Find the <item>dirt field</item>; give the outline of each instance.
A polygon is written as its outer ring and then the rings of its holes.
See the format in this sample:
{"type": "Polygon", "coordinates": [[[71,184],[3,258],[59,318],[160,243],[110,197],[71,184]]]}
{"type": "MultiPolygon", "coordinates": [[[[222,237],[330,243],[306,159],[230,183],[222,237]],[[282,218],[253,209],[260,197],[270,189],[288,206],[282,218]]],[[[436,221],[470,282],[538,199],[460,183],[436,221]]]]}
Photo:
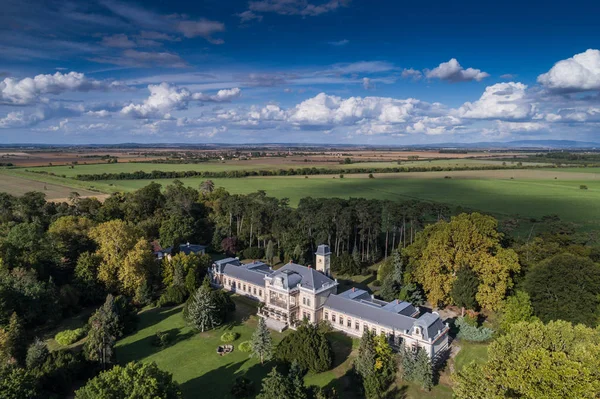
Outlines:
{"type": "Polygon", "coordinates": [[[60,202],[66,200],[71,192],[76,191],[83,197],[96,197],[103,200],[107,195],[79,188],[73,188],[66,186],[49,183],[40,182],[13,176],[9,176],[4,174],[0,174],[0,192],[6,192],[12,195],[18,196],[30,191],[39,191],[45,193],[47,200],[60,202]]]}

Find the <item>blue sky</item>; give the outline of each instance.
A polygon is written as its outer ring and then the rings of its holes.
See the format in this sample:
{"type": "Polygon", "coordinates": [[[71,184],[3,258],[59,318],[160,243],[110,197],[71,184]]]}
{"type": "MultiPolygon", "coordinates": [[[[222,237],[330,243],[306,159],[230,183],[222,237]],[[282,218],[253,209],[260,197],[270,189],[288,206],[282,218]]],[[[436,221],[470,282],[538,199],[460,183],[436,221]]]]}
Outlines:
{"type": "Polygon", "coordinates": [[[523,1],[487,2],[418,2],[339,0],[279,0],[172,2],[156,1],[134,2],[103,0],[86,2],[5,0],[0,18],[0,143],[116,143],[127,142],[254,143],[267,142],[401,144],[546,139],[600,140],[600,11],[600,2],[583,1],[559,2],[523,1]]]}

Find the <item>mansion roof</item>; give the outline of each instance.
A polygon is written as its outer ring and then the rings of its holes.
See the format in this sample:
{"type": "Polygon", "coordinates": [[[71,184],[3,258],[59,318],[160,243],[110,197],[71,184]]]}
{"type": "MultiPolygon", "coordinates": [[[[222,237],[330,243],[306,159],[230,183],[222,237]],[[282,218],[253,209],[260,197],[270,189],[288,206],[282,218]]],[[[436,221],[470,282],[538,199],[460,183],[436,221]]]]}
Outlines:
{"type": "Polygon", "coordinates": [[[335,281],[324,274],[312,268],[296,264],[290,262],[271,274],[269,277],[273,282],[279,279],[285,289],[292,289],[298,286],[312,290],[319,290],[324,287],[333,285],[335,281]]]}
{"type": "Polygon", "coordinates": [[[397,301],[387,302],[375,299],[370,296],[367,291],[359,289],[350,289],[338,295],[329,295],[325,303],[325,307],[335,311],[347,314],[378,325],[398,331],[409,331],[415,326],[422,326],[423,336],[426,339],[437,337],[439,331],[443,331],[445,327],[443,323],[437,314],[427,313],[422,315],[417,319],[415,317],[419,312],[411,303],[397,301]]]}

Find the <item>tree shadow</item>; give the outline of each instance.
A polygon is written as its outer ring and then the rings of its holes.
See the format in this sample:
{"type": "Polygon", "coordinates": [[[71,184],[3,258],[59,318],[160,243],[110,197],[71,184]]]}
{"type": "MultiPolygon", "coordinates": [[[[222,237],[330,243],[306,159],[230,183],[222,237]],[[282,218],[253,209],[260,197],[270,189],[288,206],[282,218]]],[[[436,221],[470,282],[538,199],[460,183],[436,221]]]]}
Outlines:
{"type": "Polygon", "coordinates": [[[390,399],[407,399],[408,397],[408,387],[407,385],[397,386],[399,385],[394,385],[391,390],[390,390],[386,393],[386,397],[390,399]]]}
{"type": "Polygon", "coordinates": [[[331,332],[327,334],[327,338],[332,346],[333,356],[333,363],[332,368],[338,367],[348,359],[352,351],[352,346],[353,342],[351,337],[339,332],[331,332]]]}
{"type": "Polygon", "coordinates": [[[116,357],[118,362],[123,364],[135,360],[139,360],[148,357],[182,341],[186,340],[194,336],[195,332],[190,330],[184,333],[178,327],[161,332],[168,334],[168,341],[166,345],[162,346],[157,345],[157,339],[156,334],[153,334],[138,340],[116,348],[116,357]]]}
{"type": "Polygon", "coordinates": [[[235,381],[235,379],[242,376],[252,381],[254,388],[254,396],[259,393],[261,386],[261,382],[273,367],[274,363],[267,363],[264,365],[256,364],[247,369],[241,369],[249,359],[239,362],[231,363],[209,371],[201,376],[192,379],[185,382],[180,385],[184,398],[197,398],[202,397],[218,399],[233,399],[234,397],[231,393],[231,389],[235,381]]]}
{"type": "Polygon", "coordinates": [[[143,314],[143,317],[140,317],[135,331],[139,331],[143,329],[157,324],[171,316],[182,311],[182,305],[172,307],[157,307],[149,309],[143,311],[138,314],[140,316],[143,314]]]}

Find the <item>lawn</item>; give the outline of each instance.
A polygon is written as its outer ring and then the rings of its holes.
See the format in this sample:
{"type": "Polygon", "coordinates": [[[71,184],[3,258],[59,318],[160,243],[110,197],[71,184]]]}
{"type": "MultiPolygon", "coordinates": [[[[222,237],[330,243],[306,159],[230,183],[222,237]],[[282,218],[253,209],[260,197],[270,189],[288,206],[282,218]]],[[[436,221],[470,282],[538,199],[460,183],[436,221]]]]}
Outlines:
{"type": "Polygon", "coordinates": [[[484,363],[488,358],[487,352],[489,344],[483,343],[461,342],[456,341],[452,344],[459,345],[461,349],[455,357],[454,360],[454,368],[457,372],[463,369],[467,365],[473,362],[480,364],[484,363]]]}

